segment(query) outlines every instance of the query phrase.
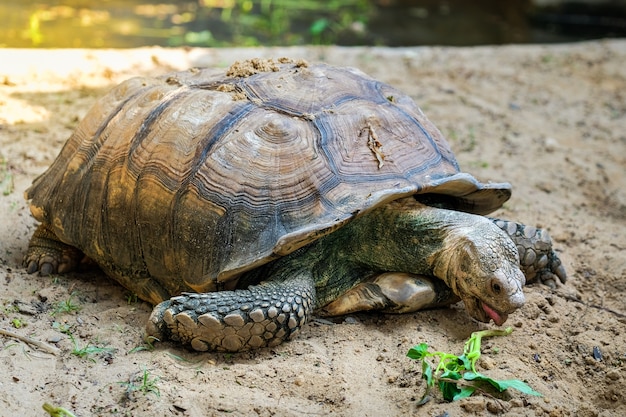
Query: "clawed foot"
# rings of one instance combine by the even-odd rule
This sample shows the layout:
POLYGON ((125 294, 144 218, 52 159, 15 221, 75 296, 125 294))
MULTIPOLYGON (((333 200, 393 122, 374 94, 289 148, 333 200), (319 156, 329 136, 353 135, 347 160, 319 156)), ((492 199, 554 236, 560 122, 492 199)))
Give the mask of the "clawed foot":
POLYGON ((534 281, 539 282, 553 289, 557 287, 557 282, 564 284, 567 279, 567 275, 564 266, 556 253, 551 250, 547 255, 548 262, 545 268, 538 271, 536 273, 534 281))
POLYGON ((65 273, 75 270, 80 262, 85 257, 81 251, 58 240, 55 234, 44 225, 40 225, 31 239, 27 253, 24 258, 23 263, 29 274, 39 271, 40 275, 45 276, 57 273, 65 273))
POLYGON ((501 219, 491 219, 494 223, 507 233, 516 245, 518 249, 520 260, 520 266, 526 277, 526 284, 537 282, 541 283, 551 288, 556 288, 557 283, 565 283, 567 279, 567 275, 564 267, 558 256, 553 249, 553 243, 551 238, 547 231, 545 230, 501 219))
POLYGON ((147 325, 145 340, 149 341, 170 339, 185 344, 198 351, 226 351, 235 352, 276 345, 295 336, 310 317, 314 303, 315 291, 311 281, 306 279, 294 279, 290 282, 269 282, 241 290, 194 294, 185 293, 156 305, 147 325))
POLYGON ((36 251, 39 253, 28 252, 24 260, 24 264, 29 274, 32 274, 38 271, 41 276, 47 276, 51 274, 70 272, 76 270, 80 260, 83 256, 81 252, 73 248, 74 250, 68 250, 60 252, 48 253, 43 253, 40 251, 36 251))

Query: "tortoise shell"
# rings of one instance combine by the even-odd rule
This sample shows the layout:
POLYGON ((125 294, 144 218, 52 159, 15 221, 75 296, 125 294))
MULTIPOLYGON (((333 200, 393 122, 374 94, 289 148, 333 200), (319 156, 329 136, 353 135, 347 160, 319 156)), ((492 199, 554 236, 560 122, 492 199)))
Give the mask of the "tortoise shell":
POLYGON ((351 219, 389 201, 416 194, 440 195, 454 208, 484 215, 501 206, 511 196, 509 184, 482 184, 469 174, 461 173, 448 143, 408 95, 355 69, 285 60, 253 60, 235 64, 226 70, 194 69, 153 78, 139 77, 124 82, 98 101, 84 118, 47 172, 40 176, 26 192, 35 219, 50 225, 61 241, 78 248, 112 275, 137 276, 159 281, 173 296, 183 291, 205 292, 234 287, 239 274, 294 251, 341 226, 351 219))

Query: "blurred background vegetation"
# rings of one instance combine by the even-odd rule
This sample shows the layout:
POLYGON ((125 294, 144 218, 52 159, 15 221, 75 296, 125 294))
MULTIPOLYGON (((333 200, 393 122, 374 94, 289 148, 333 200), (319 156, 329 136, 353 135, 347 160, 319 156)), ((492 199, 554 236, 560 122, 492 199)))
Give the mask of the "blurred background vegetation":
POLYGON ((413 45, 463 45, 558 42, 600 38, 626 36, 626 0, 588 0, 570 1, 548 0, 252 0, 187 0, 151 2, 147 0, 0 0, 0 47, 63 47, 114 48, 152 45, 171 46, 213 46, 217 47, 319 44, 408 46, 413 45))

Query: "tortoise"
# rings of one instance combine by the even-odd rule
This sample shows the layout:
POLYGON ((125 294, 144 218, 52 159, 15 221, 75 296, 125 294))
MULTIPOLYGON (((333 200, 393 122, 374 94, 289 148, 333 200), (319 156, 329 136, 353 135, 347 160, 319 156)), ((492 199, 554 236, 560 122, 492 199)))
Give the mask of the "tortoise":
POLYGON ((546 230, 509 221, 485 217, 511 197, 510 183, 484 183, 461 171, 449 144, 408 95, 357 70, 284 58, 238 61, 227 69, 197 68, 156 77, 138 77, 125 81, 100 99, 84 118, 47 171, 36 179, 25 194, 33 216, 41 223, 32 236, 24 262, 29 273, 52 274, 75 270, 84 256, 94 261, 105 273, 142 299, 155 305, 146 327, 146 339, 178 341, 196 350, 238 351, 276 345, 295 336, 312 315, 333 316, 368 310, 402 313, 463 301, 471 318, 500 325, 525 302, 522 286, 533 281, 553 285, 566 280, 566 273, 546 230))

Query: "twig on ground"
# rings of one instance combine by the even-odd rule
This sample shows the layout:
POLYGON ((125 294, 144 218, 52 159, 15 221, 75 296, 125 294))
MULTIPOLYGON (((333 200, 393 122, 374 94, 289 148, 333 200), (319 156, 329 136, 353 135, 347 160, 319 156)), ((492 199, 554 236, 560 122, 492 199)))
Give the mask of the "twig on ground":
POLYGON ((16 339, 43 350, 54 355, 58 355, 61 353, 60 349, 43 342, 24 336, 18 334, 14 332, 4 329, 0 329, 0 335, 2 335, 16 339))

